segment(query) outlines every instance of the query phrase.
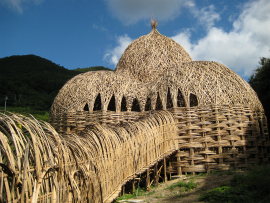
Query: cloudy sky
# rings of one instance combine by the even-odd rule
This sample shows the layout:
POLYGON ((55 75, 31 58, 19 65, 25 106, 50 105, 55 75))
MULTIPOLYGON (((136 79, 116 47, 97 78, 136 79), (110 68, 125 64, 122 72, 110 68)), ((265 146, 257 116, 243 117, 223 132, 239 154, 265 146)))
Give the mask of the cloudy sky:
POLYGON ((229 67, 246 79, 258 65, 259 57, 270 57, 270 0, 264 0, 144 0, 15 0, 0 0, 0 58, 13 55, 19 55, 34 54, 47 59, 68 69, 81 68, 100 65, 114 69, 121 55, 129 43, 143 35, 148 34, 151 30, 150 21, 152 14, 159 21, 157 29, 160 33, 173 39, 184 47, 194 60, 217 61, 229 67))

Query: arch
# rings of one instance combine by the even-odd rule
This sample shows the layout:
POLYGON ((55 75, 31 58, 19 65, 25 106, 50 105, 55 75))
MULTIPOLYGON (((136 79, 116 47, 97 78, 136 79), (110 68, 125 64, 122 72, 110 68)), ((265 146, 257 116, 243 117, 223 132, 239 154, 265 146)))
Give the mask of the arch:
POLYGON ((145 111, 150 111, 151 109, 151 100, 148 96, 147 99, 145 106, 145 111))
POLYGON ((100 93, 99 93, 96 98, 94 104, 93 112, 94 111, 102 110, 101 109, 101 97, 100 93))
POLYGON ((166 109, 172 108, 173 107, 173 103, 170 91, 170 89, 168 86, 167 97, 166 109))
POLYGON ((107 110, 112 111, 116 111, 115 101, 115 97, 114 94, 111 98, 110 102, 109 102, 107 110))
POLYGON ((140 108, 139 103, 136 97, 133 101, 132 106, 132 107, 131 111, 135 111, 140 112, 140 108))
POLYGON ((156 106, 156 110, 163 110, 163 107, 161 99, 160 98, 159 93, 158 91, 157 97, 156 106))
POLYGON ((121 111, 127 111, 126 99, 123 95, 121 102, 121 111))
POLYGON ((186 106, 184 97, 183 96, 180 90, 181 89, 178 89, 177 102, 177 106, 180 107, 185 107, 186 106))
POLYGON ((198 106, 198 100, 196 95, 191 93, 190 94, 190 99, 189 97, 190 101, 190 107, 198 106))
POLYGON ((86 103, 83 109, 83 111, 88 111, 89 113, 89 108, 88 103, 86 103))

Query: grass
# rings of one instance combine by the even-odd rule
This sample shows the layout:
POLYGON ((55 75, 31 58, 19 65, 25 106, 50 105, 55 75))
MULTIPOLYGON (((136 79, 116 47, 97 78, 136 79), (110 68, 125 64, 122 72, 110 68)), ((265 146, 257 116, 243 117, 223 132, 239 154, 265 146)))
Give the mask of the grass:
POLYGON ((186 182, 180 181, 171 185, 167 188, 165 189, 169 189, 172 190, 177 187, 180 187, 183 191, 187 192, 185 191, 189 191, 197 187, 197 184, 192 181, 186 182))
MULTIPOLYGON (((139 186, 138 191, 137 197, 138 196, 149 196, 154 194, 155 192, 156 191, 149 192, 144 188, 140 188, 139 186)), ((134 194, 126 194, 122 196, 118 197, 116 201, 122 200, 126 200, 129 199, 134 198, 136 197, 137 189, 136 189, 134 194)))
POLYGON ((205 193, 200 196, 199 201, 212 202, 248 202, 246 203, 253 202, 260 203, 269 202, 270 196, 270 167, 267 165, 260 166, 254 166, 250 169, 246 175, 240 174, 235 174, 231 182, 228 186, 222 186, 211 190, 205 193))
POLYGON ((29 116, 29 114, 33 115, 36 119, 42 120, 48 122, 49 120, 49 111, 46 111, 36 110, 29 107, 7 107, 6 111, 13 113, 17 113, 21 114, 25 116, 29 116))

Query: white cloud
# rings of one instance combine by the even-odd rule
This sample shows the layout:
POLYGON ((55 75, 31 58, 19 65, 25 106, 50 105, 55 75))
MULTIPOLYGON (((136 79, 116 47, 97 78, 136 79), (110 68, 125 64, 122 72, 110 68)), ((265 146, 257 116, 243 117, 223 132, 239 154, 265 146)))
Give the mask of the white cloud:
POLYGON ((45 0, 1 0, 1 3, 9 8, 14 10, 18 12, 19 13, 23 13, 24 7, 25 4, 30 3, 35 3, 37 5, 43 2, 45 0))
MULTIPOLYGON (((220 28, 214 27, 212 21, 208 22, 203 19, 203 21, 209 26, 206 36, 198 40, 197 43, 191 43, 190 39, 191 37, 189 30, 181 32, 172 38, 186 49, 194 60, 216 61, 222 63, 235 71, 239 73, 245 73, 241 76, 249 76, 258 65, 259 57, 269 57, 270 41, 269 33, 270 33, 270 0, 260 0, 258 1, 253 1, 244 5, 242 13, 236 19, 233 23, 233 28, 231 31, 227 32, 220 28)), ((210 14, 215 21, 219 19, 214 15, 210 14)))
POLYGON ((114 49, 108 50, 107 51, 104 57, 105 58, 103 59, 112 64, 117 65, 118 62, 122 54, 126 48, 133 40, 126 34, 123 36, 119 36, 117 39, 117 45, 114 49))
POLYGON ((194 6, 190 7, 190 10, 193 15, 197 18, 200 24, 206 26, 207 29, 209 29, 214 25, 215 21, 221 20, 220 19, 220 15, 214 11, 215 9, 216 8, 212 5, 205 7, 199 10, 194 6))
POLYGON ((174 19, 176 17, 180 14, 180 7, 190 7, 194 6, 193 0, 171 0, 167 1, 163 0, 106 0, 109 9, 113 15, 126 25, 133 24, 143 19, 150 19, 153 13, 155 18, 163 21, 168 20, 174 19))
POLYGON ((93 28, 96 29, 107 32, 108 31, 105 27, 96 25, 97 24, 93 24, 93 28))

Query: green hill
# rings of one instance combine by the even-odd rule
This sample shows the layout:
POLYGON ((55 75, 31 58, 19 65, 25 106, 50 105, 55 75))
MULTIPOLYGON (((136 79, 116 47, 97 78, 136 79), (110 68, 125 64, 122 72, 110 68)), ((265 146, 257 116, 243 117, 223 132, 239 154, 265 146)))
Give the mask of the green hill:
MULTIPOLYGON (((58 92, 65 83, 70 79, 76 75, 87 71, 92 68, 85 68, 74 70, 69 70, 52 62, 52 61, 33 55, 24 55, 22 56, 13 56, 2 58, 0 58, 0 101, 1 109, 3 109, 6 95, 8 97, 7 106, 18 107, 29 107, 33 109, 40 110, 49 110, 50 107, 54 99, 58 92)), ((101 69, 103 67, 98 67, 101 69)), ((103 68, 104 70, 107 68, 103 68)))

